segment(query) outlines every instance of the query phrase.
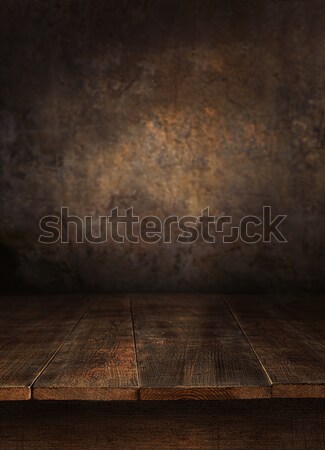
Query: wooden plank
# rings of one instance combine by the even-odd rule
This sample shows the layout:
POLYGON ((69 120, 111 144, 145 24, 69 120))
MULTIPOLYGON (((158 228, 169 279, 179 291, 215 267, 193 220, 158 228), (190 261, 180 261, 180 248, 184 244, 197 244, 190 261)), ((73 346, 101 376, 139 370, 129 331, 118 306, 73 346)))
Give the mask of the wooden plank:
POLYGON ((57 350, 86 309, 91 299, 82 296, 26 296, 22 297, 0 297, 0 362, 0 400, 28 400, 31 396, 31 385, 57 350))
POLYGON ((309 397, 313 398, 325 397, 325 296, 318 295, 250 296, 227 296, 226 299, 272 381, 272 396, 277 397, 293 397, 300 398, 309 397))
POLYGON ((325 448, 324 422, 325 418, 325 401, 312 399, 269 399, 263 400, 200 401, 174 402, 13 402, 0 404, 0 448, 8 450, 34 449, 87 450, 91 449, 120 450, 177 450, 181 449, 256 450, 266 449, 271 450, 313 450, 325 448))
POLYGON ((40 400, 136 400, 138 396, 138 388, 133 329, 129 297, 121 295, 104 295, 99 298, 87 312, 33 387, 33 398, 40 400))
POLYGON ((140 400, 215 399, 262 398, 270 396, 269 382, 250 346, 221 297, 216 295, 147 295, 133 297, 133 309, 140 390, 140 400))

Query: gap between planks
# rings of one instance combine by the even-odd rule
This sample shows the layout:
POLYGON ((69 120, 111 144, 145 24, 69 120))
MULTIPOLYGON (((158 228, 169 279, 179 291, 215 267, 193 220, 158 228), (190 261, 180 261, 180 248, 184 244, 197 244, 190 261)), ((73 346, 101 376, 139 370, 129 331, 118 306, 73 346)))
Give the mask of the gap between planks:
POLYGON ((266 369, 263 364, 254 348, 249 339, 245 331, 241 325, 234 312, 231 308, 225 296, 222 294, 221 296, 222 298, 229 310, 231 315, 232 315, 238 326, 240 328, 248 343, 256 357, 268 380, 269 380, 271 392, 272 393, 273 382, 272 381, 266 369))
POLYGON ((64 344, 68 339, 80 322, 97 300, 97 298, 96 298, 92 301, 91 301, 79 318, 69 331, 66 336, 51 357, 40 371, 33 381, 30 386, 30 399, 34 399, 34 386, 36 382, 40 377, 58 353, 64 344))

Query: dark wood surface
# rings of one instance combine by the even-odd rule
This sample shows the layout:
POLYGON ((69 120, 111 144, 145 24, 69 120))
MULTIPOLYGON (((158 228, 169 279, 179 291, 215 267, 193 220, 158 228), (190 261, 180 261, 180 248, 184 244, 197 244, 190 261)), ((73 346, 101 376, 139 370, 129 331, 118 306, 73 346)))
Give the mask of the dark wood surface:
POLYGON ((319 398, 325 396, 325 297, 317 295, 283 295, 281 296, 226 296, 226 300, 272 381, 272 397, 314 397, 319 398))
POLYGON ((7 449, 158 449, 261 450, 324 449, 324 385, 324 297, 293 297, 227 296, 226 300, 216 295, 148 295, 132 296, 126 295, 1 298, 0 335, 0 400, 0 448, 7 449), (16 399, 27 400, 31 398, 39 401, 11 401, 16 399), (96 400, 125 400, 111 402, 96 400))
POLYGON ((100 450, 183 450, 187 449, 224 450, 316 450, 325 448, 324 422, 325 407, 324 400, 306 399, 269 399, 265 400, 198 401, 176 402, 46 402, 4 402, 0 404, 0 448, 6 450, 36 449, 41 450, 100 450))
POLYGON ((132 321, 129 297, 124 295, 105 295, 99 297, 83 317, 53 359, 48 365, 33 387, 33 398, 41 400, 137 400, 138 385, 132 321))
POLYGON ((252 296, 232 296, 176 294, 133 295, 8 297, 0 297, 0 400, 72 400, 216 400, 265 398, 269 397, 308 398, 324 398, 325 371, 324 366, 324 296, 288 296, 274 297, 252 296))
POLYGON ((37 297, 28 296, 24 297, 0 297, 0 400, 26 400, 31 398, 31 386, 69 334, 89 305, 92 297, 78 296, 41 296, 37 297))
POLYGON ((133 296, 133 310, 140 390, 140 400, 217 399, 264 398, 270 396, 269 381, 250 346, 222 298, 217 295, 151 295, 133 296))

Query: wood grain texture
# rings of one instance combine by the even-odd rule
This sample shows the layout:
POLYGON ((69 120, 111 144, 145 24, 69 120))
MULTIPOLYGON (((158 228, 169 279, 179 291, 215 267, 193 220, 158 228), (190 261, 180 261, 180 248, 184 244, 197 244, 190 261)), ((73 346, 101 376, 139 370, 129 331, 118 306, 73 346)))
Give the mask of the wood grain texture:
POLYGON ((317 295, 301 295, 297 296, 285 295, 283 296, 226 296, 226 300, 252 345, 266 370, 272 382, 272 397, 325 397, 325 296, 317 295))
POLYGON ((38 380, 33 387, 33 398, 40 400, 136 400, 138 395, 138 386, 133 331, 130 303, 130 297, 122 295, 103 295, 92 305, 38 380))
POLYGON ((137 295, 132 299, 141 400, 172 400, 191 399, 200 400, 209 399, 262 398, 270 396, 269 382, 250 346, 222 298, 216 295, 170 295, 137 295))
POLYGON ((88 450, 92 449, 119 450, 178 450, 183 449, 230 450, 316 450, 325 448, 324 422, 325 407, 324 400, 309 399, 305 400, 268 399, 263 400, 236 401, 168 402, 4 402, 0 404, 0 448, 8 450, 37 449, 88 450))
POLYGON ((0 304, 1 313, 0 318, 0 400, 28 400, 31 396, 31 385, 41 372, 85 311, 91 299, 84 296, 25 296, 23 297, 0 297, 0 304))

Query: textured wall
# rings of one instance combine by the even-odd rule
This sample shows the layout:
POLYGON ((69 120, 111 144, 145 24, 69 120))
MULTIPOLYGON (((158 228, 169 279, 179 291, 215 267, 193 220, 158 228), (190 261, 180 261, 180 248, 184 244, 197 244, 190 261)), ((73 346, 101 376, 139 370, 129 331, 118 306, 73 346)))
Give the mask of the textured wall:
POLYGON ((325 8, 323 0, 318 1, 100 0, 0 0, 0 61, 1 223, 0 228, 2 284, 5 289, 57 291, 104 291, 189 290, 248 291, 315 290, 324 288, 325 108, 325 8), (201 242, 192 245, 172 244, 41 245, 37 243, 39 219, 44 215, 58 213, 62 205, 69 206, 71 212, 82 215, 106 214, 111 207, 133 205, 139 215, 197 214, 207 205, 215 215, 228 214, 238 218, 247 214, 260 214, 263 204, 272 205, 274 213, 289 215, 283 228, 288 244, 243 244, 213 245, 201 242))

